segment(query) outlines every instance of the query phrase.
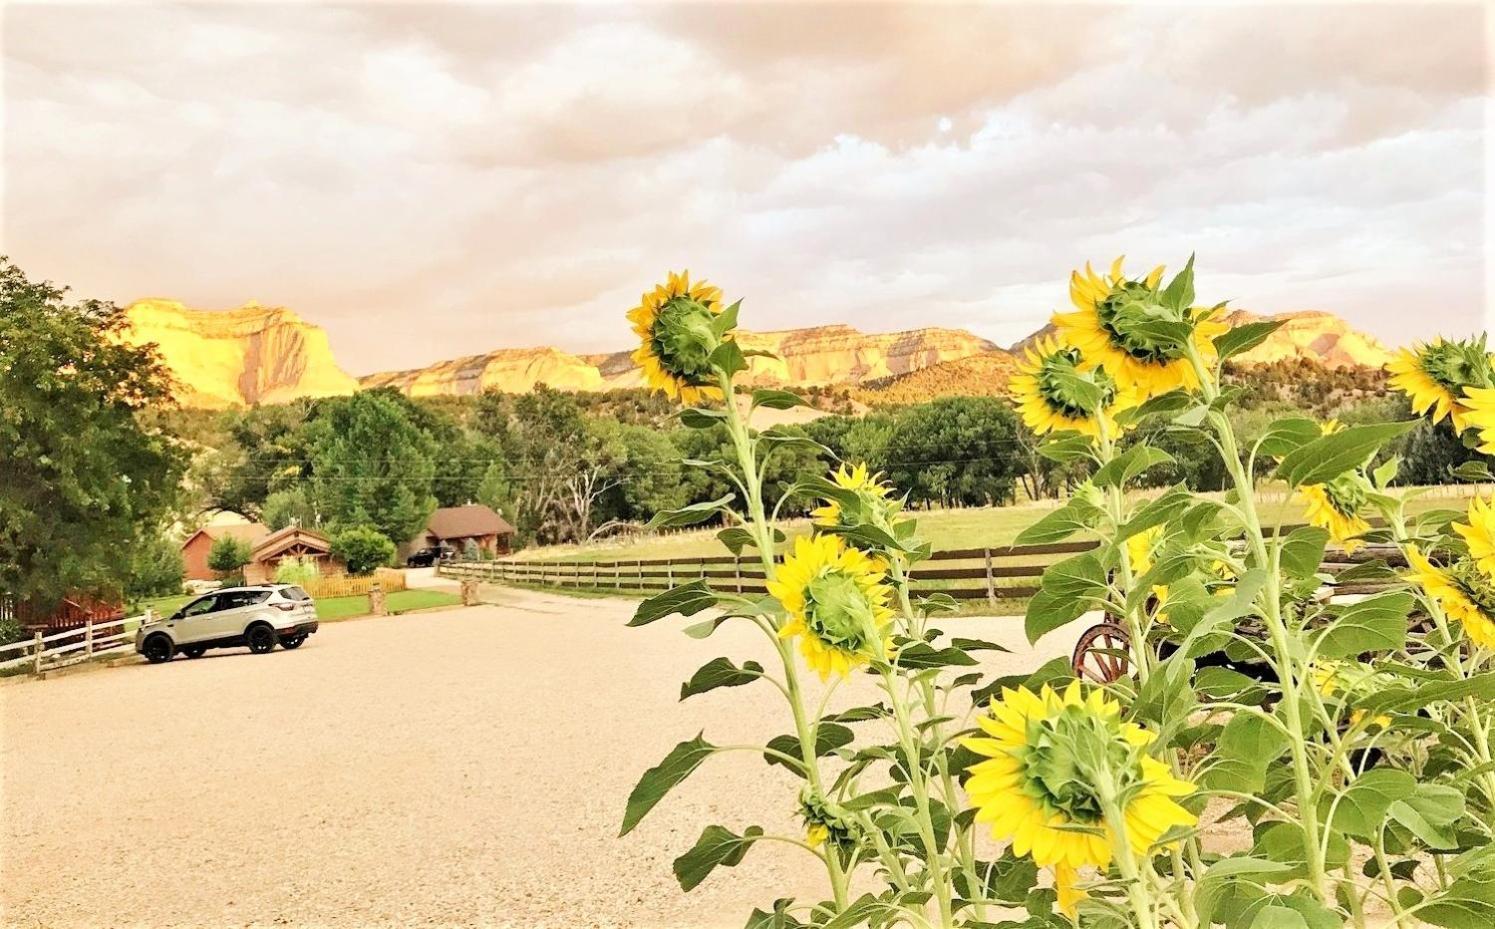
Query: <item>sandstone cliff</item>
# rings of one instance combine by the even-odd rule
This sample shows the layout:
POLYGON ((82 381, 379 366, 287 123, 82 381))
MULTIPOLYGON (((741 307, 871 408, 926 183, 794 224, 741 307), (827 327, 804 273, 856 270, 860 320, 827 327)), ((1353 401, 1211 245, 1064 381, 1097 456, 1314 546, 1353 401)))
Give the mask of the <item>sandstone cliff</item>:
POLYGON ((325 332, 284 308, 248 304, 236 310, 210 311, 191 309, 179 302, 161 299, 144 299, 125 307, 131 327, 126 337, 136 343, 155 343, 177 382, 177 399, 186 406, 214 408, 289 401, 298 397, 346 394, 358 389, 358 381, 341 369, 334 360, 325 332))
MULTIPOLYGON (((751 357, 748 381, 759 386, 857 384, 905 374, 943 362, 998 349, 996 345, 962 330, 933 328, 891 333, 866 334, 844 324, 774 332, 738 331, 738 343, 746 350, 768 351, 778 357, 751 357)), ((578 356, 547 348, 535 349, 504 349, 408 371, 376 374, 362 378, 362 387, 394 386, 414 396, 479 393, 487 389, 524 393, 540 383, 562 390, 595 390, 640 386, 642 381, 628 351, 578 356)))

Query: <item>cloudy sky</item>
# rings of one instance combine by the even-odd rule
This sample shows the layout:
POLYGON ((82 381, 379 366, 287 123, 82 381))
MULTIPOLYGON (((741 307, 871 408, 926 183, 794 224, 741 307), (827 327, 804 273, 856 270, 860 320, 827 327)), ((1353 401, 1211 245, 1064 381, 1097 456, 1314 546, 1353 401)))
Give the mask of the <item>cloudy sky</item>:
POLYGON ((1261 312, 1329 308, 1391 343, 1477 327, 1487 310, 1485 145, 1487 24, 1480 4, 1186 7, 785 4, 597 6, 426 5, 63 5, 7 3, 4 9, 4 250, 27 271, 115 301, 162 295, 210 309, 257 301, 288 306, 328 329, 339 361, 356 374, 497 348, 550 344, 577 351, 616 350, 629 340, 622 314, 665 269, 690 267, 744 300, 744 324, 762 330, 844 321, 870 331, 938 325, 966 328, 1004 344, 1024 336, 1064 302, 1069 268, 1126 251, 1138 266, 1199 256, 1202 296, 1261 312))

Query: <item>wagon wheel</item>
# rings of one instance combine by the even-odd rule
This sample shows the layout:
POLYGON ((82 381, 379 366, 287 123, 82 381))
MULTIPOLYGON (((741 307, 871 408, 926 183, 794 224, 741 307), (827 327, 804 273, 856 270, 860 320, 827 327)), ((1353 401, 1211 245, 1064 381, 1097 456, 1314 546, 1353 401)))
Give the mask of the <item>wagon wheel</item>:
POLYGON ((1090 628, 1083 633, 1077 643, 1072 656, 1072 668, 1076 677, 1102 684, 1113 683, 1129 673, 1129 638, 1127 630, 1117 624, 1103 623, 1090 628))

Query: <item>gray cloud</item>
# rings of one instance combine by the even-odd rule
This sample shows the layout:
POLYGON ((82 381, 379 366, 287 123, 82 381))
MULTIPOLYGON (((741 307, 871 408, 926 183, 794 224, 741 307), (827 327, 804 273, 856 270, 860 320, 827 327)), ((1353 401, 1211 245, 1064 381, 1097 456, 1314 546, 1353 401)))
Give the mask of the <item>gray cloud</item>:
POLYGON ((1332 309, 1392 343, 1477 326, 1485 306, 1484 13, 1477 6, 1267 6, 1206 9, 1051 6, 781 5, 598 7, 370 6, 8 6, 5 10, 5 250, 30 271, 121 302, 153 294, 217 308, 249 300, 288 305, 328 328, 340 359, 354 371, 409 366, 493 347, 554 343, 580 352, 621 347, 629 338, 621 314, 665 269, 689 266, 742 297, 753 328, 847 321, 869 330, 949 324, 1007 343, 1033 329, 1064 300, 1068 269, 1126 251, 1138 265, 1199 255, 1203 292, 1255 310, 1332 309))

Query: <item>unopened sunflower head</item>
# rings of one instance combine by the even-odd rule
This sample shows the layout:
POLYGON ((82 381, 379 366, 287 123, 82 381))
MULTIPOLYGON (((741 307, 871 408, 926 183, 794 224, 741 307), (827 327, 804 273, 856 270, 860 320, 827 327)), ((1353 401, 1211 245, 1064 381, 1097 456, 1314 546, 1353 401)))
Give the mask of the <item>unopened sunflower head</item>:
POLYGON ((1166 766, 1146 753, 1154 735, 1121 718, 1119 704, 1097 689, 1086 694, 1076 681, 1060 692, 1046 686, 1036 694, 1026 688, 1007 689, 977 721, 983 735, 962 740, 967 748, 986 759, 972 766, 966 788, 979 822, 990 823, 995 839, 1011 839, 1014 854, 1031 856, 1040 867, 1108 867, 1119 844, 1111 826, 1117 816, 1124 825, 1127 852, 1135 856, 1146 855, 1173 826, 1192 826, 1197 818, 1174 799, 1194 792, 1194 785, 1174 777, 1166 766))
POLYGON ((842 851, 855 847, 858 843, 860 832, 857 822, 845 808, 826 799, 808 785, 800 793, 800 813, 806 828, 806 841, 813 849, 828 845, 842 851))
POLYGON ((1069 430, 1096 437, 1103 427, 1113 438, 1118 432, 1114 413, 1135 404, 1133 392, 1119 389, 1114 377, 1104 368, 1086 364, 1080 350, 1045 337, 1028 348, 1016 374, 1009 379, 1009 391, 1026 425, 1037 435, 1069 430))
POLYGON ((728 336, 732 314, 724 317, 720 290, 703 281, 692 284, 688 272, 669 274, 667 280, 642 296, 640 304, 627 314, 641 343, 631 357, 642 370, 647 384, 686 404, 695 404, 706 398, 719 398, 721 394, 711 356, 728 336))
POLYGON ((789 618, 779 631, 780 638, 798 638, 801 654, 823 680, 834 674, 845 676, 856 666, 887 658, 891 643, 889 628, 894 614, 888 606, 893 591, 886 583, 883 561, 848 545, 836 534, 798 537, 767 587, 769 593, 782 605, 789 618))
POLYGON ((830 475, 831 482, 844 493, 835 498, 828 498, 810 514, 817 525, 828 528, 846 528, 867 525, 891 531, 902 504, 892 497, 893 487, 883 480, 881 474, 872 473, 864 462, 853 466, 843 464, 830 475))
POLYGON ((1218 359, 1214 339, 1229 328, 1216 318, 1218 309, 1174 306, 1160 285, 1164 269, 1160 266, 1137 281, 1124 277, 1122 258, 1117 258, 1106 276, 1097 275, 1090 266, 1072 273, 1070 291, 1076 311, 1053 315, 1061 340, 1079 349, 1086 364, 1104 367, 1116 380, 1122 390, 1134 392, 1141 401, 1177 388, 1198 389, 1198 374, 1185 353, 1190 343, 1206 368, 1218 359))
POLYGON ((1459 557, 1446 567, 1436 566, 1415 546, 1408 546, 1406 553, 1411 570, 1406 578, 1420 585, 1428 597, 1437 602, 1446 614, 1460 624, 1472 642, 1483 647, 1495 649, 1495 580, 1481 570, 1471 556, 1459 557))
POLYGON ((1358 550, 1366 544, 1360 537, 1371 530, 1371 526, 1362 514, 1368 502, 1372 489, 1367 479, 1358 470, 1350 471, 1322 484, 1304 485, 1298 491, 1306 506, 1306 518, 1310 524, 1328 530, 1331 539, 1350 554, 1358 550))
POLYGON ((1495 386, 1495 372, 1482 334, 1478 339, 1460 340, 1435 339, 1430 343, 1400 350, 1387 366, 1390 385, 1407 396, 1414 411, 1421 415, 1429 415, 1434 423, 1449 418, 1456 433, 1462 433, 1474 423, 1470 418, 1473 407, 1467 394, 1469 390, 1488 391, 1495 386))

